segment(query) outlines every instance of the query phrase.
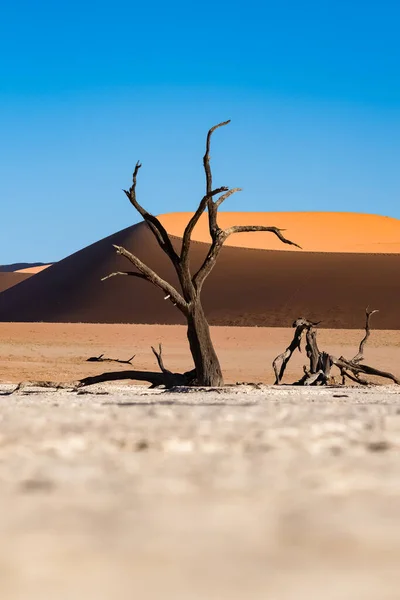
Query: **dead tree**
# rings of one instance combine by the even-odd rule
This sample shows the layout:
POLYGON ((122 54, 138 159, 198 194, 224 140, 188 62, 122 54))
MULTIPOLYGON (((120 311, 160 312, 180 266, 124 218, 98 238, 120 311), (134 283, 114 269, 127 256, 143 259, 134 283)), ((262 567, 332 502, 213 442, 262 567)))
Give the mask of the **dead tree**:
MULTIPOLYGON (((103 279, 116 276, 130 276, 144 279, 161 289, 166 299, 172 302, 183 314, 187 323, 187 335, 195 369, 195 377, 193 381, 202 386, 223 386, 223 377, 219 361, 212 342, 208 323, 201 303, 201 291, 205 281, 213 269, 226 239, 233 234, 245 232, 270 232, 279 238, 281 242, 299 247, 283 235, 282 230, 274 226, 260 226, 238 225, 222 229, 218 224, 218 210, 222 203, 239 190, 239 188, 213 187, 212 174, 210 163, 210 147, 212 134, 217 129, 228 124, 230 120, 214 126, 208 131, 203 161, 206 183, 206 192, 184 230, 180 253, 175 250, 166 230, 158 218, 151 214, 138 202, 136 194, 137 175, 141 166, 140 161, 135 165, 131 187, 125 193, 131 203, 146 222, 161 248, 169 258, 176 272, 181 289, 177 289, 162 278, 136 256, 123 247, 115 246, 117 253, 126 258, 136 270, 112 273, 103 279), (211 242, 204 261, 196 272, 192 273, 190 266, 190 250, 192 233, 201 216, 207 210, 211 242)), ((118 380, 118 372, 114 377, 118 380)))
POLYGON ((360 374, 371 375, 389 379, 400 385, 400 380, 392 374, 361 363, 364 359, 364 347, 370 335, 370 318, 377 310, 370 311, 367 307, 366 311, 365 334, 360 343, 358 353, 350 360, 342 356, 338 358, 319 350, 317 342, 317 324, 302 318, 298 319, 292 324, 296 329, 291 343, 286 351, 276 357, 273 362, 273 366, 275 374, 275 385, 280 384, 287 365, 293 353, 297 349, 301 352, 301 342, 305 331, 306 334, 306 353, 309 360, 309 367, 304 366, 304 376, 294 385, 327 385, 331 379, 331 369, 333 365, 339 369, 343 385, 347 377, 351 381, 365 385, 369 383, 365 380, 360 378, 360 374))

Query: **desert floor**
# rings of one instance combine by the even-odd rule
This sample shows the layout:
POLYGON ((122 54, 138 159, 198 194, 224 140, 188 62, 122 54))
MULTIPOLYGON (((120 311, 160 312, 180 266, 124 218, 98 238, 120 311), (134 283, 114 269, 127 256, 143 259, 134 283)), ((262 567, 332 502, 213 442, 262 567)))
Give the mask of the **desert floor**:
MULTIPOLYGON (((103 354, 107 357, 123 359, 136 355, 133 364, 136 369, 158 370, 151 347, 162 343, 164 359, 167 368, 181 372, 192 368, 185 327, 176 325, 124 325, 96 324, 0 323, 0 382, 18 382, 22 380, 38 379, 68 381, 110 370, 127 369, 126 365, 86 362, 86 358, 103 354)), ((271 365, 274 357, 287 347, 292 338, 294 330, 290 328, 236 327, 212 327, 212 335, 223 369, 226 383, 247 382, 273 383, 274 379, 271 365)), ((400 376, 400 331, 372 330, 365 351, 365 362, 400 376)), ((364 332, 356 330, 321 329, 318 334, 320 349, 324 349, 337 356, 343 355, 349 359, 356 354, 364 332)), ((285 378, 285 382, 293 382, 302 375, 302 365, 306 362, 304 353, 296 353, 289 364, 285 378)))
MULTIPOLYGON (((399 592, 400 520, 400 391, 395 385, 365 388, 314 388, 229 386, 221 390, 181 393, 149 390, 141 386, 95 386, 77 392, 41 390, 30 385, 10 396, 13 384, 0 383, 0 596, 2 600, 132 600, 306 600, 398 600, 399 592)), ((73 380, 105 365, 83 362, 87 356, 103 353, 126 358, 137 352, 136 366, 155 368, 149 344, 164 342, 166 362, 174 369, 187 368, 184 329, 177 327, 1 324, 0 366, 2 382, 39 379, 73 380)), ((228 381, 271 381, 271 358, 285 347, 292 330, 215 328, 213 333, 228 381)), ((369 362, 399 373, 400 332, 372 332, 366 355, 369 362)), ((355 355, 361 332, 321 331, 320 345, 338 354, 355 355)))

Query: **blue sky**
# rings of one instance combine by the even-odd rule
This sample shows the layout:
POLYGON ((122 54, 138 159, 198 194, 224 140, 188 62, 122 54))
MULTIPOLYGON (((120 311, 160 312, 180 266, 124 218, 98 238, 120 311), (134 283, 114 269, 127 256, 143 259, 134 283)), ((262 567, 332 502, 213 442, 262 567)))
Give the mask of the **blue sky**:
POLYGON ((131 173, 137 158, 144 162, 137 189, 142 203, 154 213, 192 210, 205 190, 201 163, 205 133, 212 124, 231 117, 233 124, 216 134, 212 153, 215 184, 243 187, 244 192, 231 198, 224 210, 333 210, 377 213, 400 218, 400 46, 398 42, 399 4, 394 1, 312 1, 182 2, 76 2, 2 0, 0 23, 0 175, 1 179, 0 230, 0 263, 56 260, 139 220, 120 189, 129 185, 131 173))

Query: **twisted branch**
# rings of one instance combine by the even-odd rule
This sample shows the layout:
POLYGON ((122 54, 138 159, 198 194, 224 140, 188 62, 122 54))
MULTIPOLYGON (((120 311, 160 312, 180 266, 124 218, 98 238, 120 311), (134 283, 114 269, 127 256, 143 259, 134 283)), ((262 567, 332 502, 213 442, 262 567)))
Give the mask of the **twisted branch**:
MULTIPOLYGON (((185 314, 187 310, 187 304, 181 295, 173 286, 163 279, 137 257, 121 246, 113 245, 119 255, 126 257, 139 271, 144 279, 145 279, 161 289, 170 297, 172 302, 185 314)), ((106 277, 105 279, 119 274, 119 271, 106 277)), ((131 275, 140 277, 140 274, 136 275, 131 275)), ((121 274, 126 274, 125 272, 121 274)))
POLYGON ((282 233, 283 230, 276 227, 264 226, 239 225, 237 226, 232 226, 224 230, 218 229, 213 235, 213 241, 204 262, 196 273, 193 278, 193 282, 196 288, 200 290, 206 278, 211 272, 214 267, 224 243, 229 236, 237 233, 252 232, 270 232, 277 236, 283 243, 301 248, 299 245, 284 237, 282 233))
POLYGON ((136 209, 146 222, 154 235, 158 243, 163 250, 170 258, 175 267, 177 267, 179 263, 179 258, 173 247, 167 232, 157 217, 154 216, 142 207, 137 200, 136 193, 136 188, 138 171, 143 165, 138 161, 135 166, 132 178, 132 184, 129 190, 123 190, 133 206, 136 209))
POLYGON ((366 316, 365 329, 365 336, 361 341, 359 346, 359 350, 356 356, 352 360, 352 362, 357 363, 364 359, 363 353, 365 344, 370 336, 370 329, 369 325, 370 321, 370 317, 375 313, 380 311, 376 309, 371 311, 370 312, 368 306, 365 311, 366 316))
POLYGON ((224 191, 228 192, 229 191, 227 187, 220 187, 212 191, 204 196, 201 201, 198 208, 189 221, 185 229, 182 240, 181 261, 183 265, 186 263, 189 255, 191 236, 193 230, 205 210, 210 199, 214 196, 224 191))
POLYGON ((296 329, 292 341, 285 351, 276 357, 273 362, 273 367, 275 375, 275 385, 279 385, 282 379, 286 369, 286 367, 292 355, 297 348, 301 353, 301 343, 304 331, 308 327, 313 324, 309 321, 300 317, 292 324, 296 329))
MULTIPOLYGON (((212 174, 210 164, 210 153, 211 137, 215 130, 221 127, 225 126, 230 123, 230 120, 227 120, 216 125, 211 128, 208 132, 206 140, 206 149, 205 154, 203 158, 203 163, 206 179, 206 195, 209 196, 212 190, 212 174)), ((210 196, 208 202, 209 224, 209 228, 211 237, 213 238, 213 234, 218 231, 217 218, 217 211, 218 207, 214 203, 210 196)))

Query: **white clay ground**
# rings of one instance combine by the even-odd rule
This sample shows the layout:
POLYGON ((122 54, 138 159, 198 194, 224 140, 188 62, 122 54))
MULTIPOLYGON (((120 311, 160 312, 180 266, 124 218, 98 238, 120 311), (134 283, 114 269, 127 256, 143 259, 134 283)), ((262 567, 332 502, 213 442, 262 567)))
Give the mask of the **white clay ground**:
MULTIPOLYGON (((400 596, 400 390, 395 386, 356 389, 240 387, 185 393, 167 393, 134 386, 104 386, 87 389, 81 394, 64 391, 41 391, 31 387, 12 395, 0 395, 0 600, 397 600, 400 596)), ((14 386, 0 384, 0 393, 4 394, 14 386)))

